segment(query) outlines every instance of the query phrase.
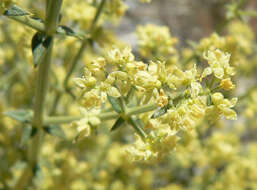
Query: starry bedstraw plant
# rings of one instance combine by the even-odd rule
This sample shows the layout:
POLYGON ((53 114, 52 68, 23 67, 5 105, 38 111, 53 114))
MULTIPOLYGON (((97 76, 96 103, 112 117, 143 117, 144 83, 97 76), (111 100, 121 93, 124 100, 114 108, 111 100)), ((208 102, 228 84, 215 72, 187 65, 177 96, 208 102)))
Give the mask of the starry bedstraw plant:
MULTIPOLYGON (((223 161, 229 160, 229 156, 234 154, 230 147, 232 143, 237 144, 232 137, 217 133, 212 133, 212 128, 208 127, 207 132, 201 136, 202 131, 206 123, 210 126, 218 125, 222 118, 233 120, 237 120, 237 114, 234 109, 238 100, 233 93, 237 85, 235 81, 240 73, 251 74, 257 65, 247 64, 250 56, 252 62, 256 62, 254 39, 254 35, 247 25, 234 19, 239 19, 243 20, 244 16, 256 16, 256 12, 240 10, 244 1, 234 1, 228 7, 227 19, 225 24, 228 28, 228 36, 221 36, 217 33, 213 33, 210 37, 204 38, 198 43, 192 42, 190 48, 179 51, 176 47, 178 39, 172 36, 168 27, 151 24, 137 26, 136 32, 138 39, 138 59, 134 54, 130 46, 118 40, 112 32, 105 28, 105 22, 117 24, 128 8, 124 2, 120 0, 78 1, 78 4, 71 1, 53 0, 46 0, 44 13, 32 13, 22 8, 18 1, 0 0, 0 10, 2 15, 36 31, 31 38, 31 49, 25 48, 21 54, 18 50, 16 63, 24 57, 32 63, 29 67, 33 69, 34 76, 29 75, 27 79, 22 78, 22 82, 29 81, 28 86, 18 85, 10 88, 14 94, 20 94, 31 91, 30 85, 34 86, 31 100, 24 99, 20 102, 29 101, 24 107, 27 108, 33 105, 33 109, 8 111, 4 114, 19 122, 23 126, 21 138, 21 147, 27 147, 22 159, 26 163, 23 171, 13 183, 3 182, 3 186, 9 189, 22 190, 36 187, 36 179, 45 156, 51 153, 57 164, 63 157, 69 156, 63 163, 68 163, 65 171, 75 168, 85 175, 90 173, 92 179, 96 181, 101 173, 101 161, 106 158, 115 165, 119 165, 119 157, 122 161, 122 167, 131 166, 136 163, 160 163, 172 154, 178 161, 182 156, 185 161, 192 156, 183 157, 187 153, 191 153, 192 147, 182 153, 184 148, 188 146, 187 141, 191 142, 201 153, 196 162, 208 159, 206 155, 210 151, 210 159, 213 165, 222 167, 223 161), (70 147, 77 148, 81 142, 92 139, 104 150, 94 162, 94 166, 78 163, 73 156, 78 153, 70 153, 70 147), (52 141, 46 140, 46 134, 59 137, 68 148, 62 153, 53 151, 52 141), (121 132, 121 138, 125 138, 126 145, 119 145, 109 138, 113 132, 121 132), (103 127, 108 129, 108 140, 97 134, 103 127), (67 138, 62 126, 73 128, 75 133, 70 132, 67 138), (108 150, 118 156, 108 156, 108 150), (219 158, 212 149, 220 152, 219 158), (72 76, 76 71, 81 71, 77 76, 72 76), (201 143, 194 141, 199 136, 201 143)), ((256 85, 239 97, 239 101, 248 100, 245 112, 247 118, 253 118, 256 111, 250 102, 256 102, 256 85)), ((0 89, 20 72, 30 69, 22 64, 11 71, 0 80, 0 89)), ((7 48, 3 58, 9 61, 13 54, 7 48)), ((79 181, 77 186, 87 187, 91 190, 94 183, 88 182, 88 186, 82 185, 79 181)), ((27 35, 17 37, 22 46, 27 35)), ((57 168, 50 176, 58 176, 60 172, 57 168)), ((11 39, 7 30, 3 29, 4 34, 11 39)), ((150 3, 150 0, 141 0, 141 2, 150 3)), ((0 135, 0 142, 6 137, 0 135)), ((210 166, 198 171, 204 172, 210 166)), ((45 183, 46 190, 51 184, 45 183)), ((32 5, 34 1, 28 1, 28 5, 32 5)), ((0 111, 2 114, 2 105, 0 101, 0 111)), ((26 29, 19 26, 21 31, 26 29)), ((4 120, 4 125, 9 122, 4 120)), ((84 160, 82 155, 79 159, 84 160)), ((0 43, 2 37, 0 32, 0 43)))

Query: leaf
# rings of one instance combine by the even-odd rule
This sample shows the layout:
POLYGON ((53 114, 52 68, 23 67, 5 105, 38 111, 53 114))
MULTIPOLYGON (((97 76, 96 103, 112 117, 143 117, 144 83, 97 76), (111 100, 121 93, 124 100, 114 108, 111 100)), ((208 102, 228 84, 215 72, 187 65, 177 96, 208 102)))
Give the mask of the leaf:
POLYGON ((6 16, 23 16, 31 14, 27 12, 21 8, 16 5, 14 5, 9 9, 4 12, 5 17, 6 16))
POLYGON ((135 118, 130 117, 129 119, 128 117, 128 122, 135 130, 138 135, 141 136, 142 140, 146 139, 147 137, 147 135, 143 129, 144 128, 140 128, 142 127, 138 124, 137 120, 133 119, 135 118))
POLYGON ((209 106, 213 105, 210 93, 207 97, 207 106, 209 106))
POLYGON ((53 136, 60 137, 58 138, 66 139, 66 135, 64 131, 60 126, 54 125, 49 125, 51 126, 46 126, 43 128, 45 132, 53 136))
POLYGON ((167 106, 163 106, 165 107, 158 108, 151 117, 153 119, 157 118, 163 115, 167 112, 168 107, 167 106))
POLYGON ((108 95, 107 97, 109 101, 112 106, 112 108, 113 108, 115 112, 120 113, 121 113, 121 109, 118 99, 112 96, 110 96, 108 95))
POLYGON ((46 37, 44 33, 38 32, 33 36, 32 40, 31 45, 33 56, 33 61, 35 68, 38 64, 39 65, 43 58, 46 54, 49 47, 52 41, 52 37, 47 36, 46 37))
POLYGON ((32 127, 28 125, 26 125, 23 130, 23 133, 21 139, 20 146, 23 147, 28 141, 32 135, 32 127))
POLYGON ((13 110, 15 111, 11 111, 5 112, 5 115, 9 116, 11 118, 21 122, 26 123, 30 122, 33 116, 33 112, 30 110, 13 110))
POLYGON ((73 36, 75 33, 72 29, 66 26, 60 25, 59 27, 58 25, 57 32, 61 33, 65 33, 66 35, 73 36))
POLYGON ((125 123, 125 120, 121 117, 119 117, 114 124, 111 129, 111 131, 113 131, 117 129, 125 123))

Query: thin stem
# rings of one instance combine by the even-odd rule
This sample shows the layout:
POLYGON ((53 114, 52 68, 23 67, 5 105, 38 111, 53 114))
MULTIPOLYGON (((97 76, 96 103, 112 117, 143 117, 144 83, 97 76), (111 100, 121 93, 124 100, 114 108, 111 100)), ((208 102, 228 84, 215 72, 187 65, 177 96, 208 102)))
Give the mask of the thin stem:
POLYGON ((90 29, 91 33, 93 31, 99 18, 101 14, 103 9, 106 2, 106 0, 102 0, 97 10, 96 14, 94 18, 91 26, 90 29))
POLYGON ((127 112, 127 116, 136 115, 147 112, 152 111, 153 111, 158 108, 158 106, 155 102, 154 104, 139 106, 131 108, 128 108, 127 112))
MULTIPOLYGON (((45 24, 43 22, 36 19, 28 15, 24 15, 26 16, 6 16, 6 17, 16 21, 31 28, 36 30, 40 32, 45 32, 46 30, 45 24)), ((67 34, 61 27, 57 27, 55 33, 58 34, 63 35, 67 35, 72 36, 79 39, 80 40, 84 41, 90 38, 89 34, 85 33, 78 31, 80 32, 75 32, 71 34, 67 34)))
MULTIPOLYGON (((78 115, 80 116, 58 116, 46 117, 44 120, 44 125, 55 124, 59 124, 70 123, 81 119, 85 116, 81 115, 78 115)), ((128 107, 126 116, 138 115, 139 114, 151 111, 153 111, 158 108, 158 105, 156 104, 149 104, 151 105, 136 106, 138 107, 129 108, 128 107)), ((119 116, 119 114, 113 111, 108 111, 110 112, 104 112, 99 114, 98 117, 103 121, 115 119, 119 116)))
MULTIPOLYGON (((81 58, 84 51, 87 46, 88 42, 88 39, 84 39, 79 49, 77 54, 75 56, 73 60, 66 76, 63 83, 64 89, 67 91, 65 92, 69 92, 68 85, 70 79, 72 75, 75 70, 78 63, 80 59, 81 58)), ((90 33, 92 36, 92 33, 94 30, 98 20, 102 12, 104 6, 106 2, 106 0, 102 0, 98 8, 95 16, 92 22, 90 29, 90 33)), ((57 106, 61 98, 62 94, 59 92, 58 92, 54 101, 54 106, 50 113, 53 114, 55 113, 57 106)))
POLYGON ((144 131, 137 123, 134 118, 130 117, 129 117, 127 122, 134 128, 137 134, 141 136, 142 140, 145 140, 147 137, 147 135, 144 131))
POLYGON ((82 43, 82 44, 78 52, 73 60, 71 64, 71 66, 64 80, 63 85, 66 90, 68 87, 68 83, 71 76, 75 69, 77 64, 79 61, 83 53, 83 52, 86 47, 87 43, 82 43))
MULTIPOLYGON (((84 40, 77 54, 74 59, 68 72, 66 77, 65 78, 64 82, 64 86, 66 89, 70 78, 76 67, 78 62, 79 62, 80 59, 84 50, 85 49, 88 42, 88 40, 84 40)), ((101 14, 106 1, 107 0, 102 0, 98 8, 95 16, 93 20, 92 24, 90 28, 90 35, 93 32, 97 22, 101 14)))
POLYGON ((25 16, 7 16, 7 18, 9 18, 25 25, 30 27, 31 28, 41 32, 44 32, 45 31, 45 27, 44 23, 41 22, 35 19, 31 18, 32 17, 27 15, 25 16))

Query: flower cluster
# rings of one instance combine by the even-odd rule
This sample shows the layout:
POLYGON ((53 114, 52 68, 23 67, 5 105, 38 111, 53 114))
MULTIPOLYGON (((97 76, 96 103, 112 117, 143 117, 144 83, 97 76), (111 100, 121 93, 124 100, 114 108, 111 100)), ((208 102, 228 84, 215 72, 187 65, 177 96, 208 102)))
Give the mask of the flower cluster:
MULTIPOLYGON (((86 65, 83 78, 75 78, 74 80, 79 88, 78 95, 80 104, 87 109, 108 107, 108 105, 113 107, 113 104, 108 97, 113 97, 120 100, 125 99, 126 101, 123 106, 133 110, 133 106, 146 106, 150 104, 156 105, 156 109, 138 116, 139 121, 141 121, 145 127, 141 129, 147 133, 145 137, 137 136, 134 144, 126 151, 131 155, 133 160, 141 160, 150 161, 159 160, 170 152, 175 149, 179 136, 177 135, 179 131, 190 131, 206 116, 214 115, 217 119, 223 115, 228 119, 236 119, 236 113, 231 109, 236 103, 236 97, 230 101, 224 98, 221 92, 212 93, 210 89, 203 85, 207 80, 201 80, 211 74, 222 82, 217 88, 230 90, 234 86, 231 82, 227 81, 229 76, 234 75, 234 69, 230 66, 229 61, 230 55, 217 49, 208 51, 203 54, 203 58, 205 58, 210 66, 205 68, 201 75, 196 65, 191 69, 184 71, 176 67, 169 67, 163 62, 151 62, 147 64, 140 61, 136 61, 134 56, 129 48, 120 49, 115 48, 110 50, 106 55, 93 61, 86 65), (133 90, 133 99, 128 98, 133 90), (211 96, 210 103, 206 100, 211 96)), ((125 112, 120 115, 126 121, 129 117, 125 112)), ((215 121, 215 117, 208 117, 212 120, 215 121)), ((77 128, 80 132, 81 127, 77 128)), ((82 124, 84 120, 78 123, 82 124)))
MULTIPOLYGON (((12 0, 0 0, 0 159, 0 189, 61 189, 82 190, 86 189, 133 190, 142 189, 153 190, 191 190, 195 189, 218 190, 235 190, 257 189, 257 135, 256 131, 257 99, 256 73, 257 63, 256 32, 246 23, 247 19, 235 20, 245 14, 237 4, 244 4, 248 1, 233 1, 225 29, 222 35, 215 33, 202 39, 198 42, 190 42, 190 46, 175 48, 177 41, 170 33, 168 27, 149 24, 137 27, 138 45, 133 50, 120 40, 111 27, 120 21, 128 7, 132 7, 136 1, 112 0, 67 0, 63 1, 60 23, 66 33, 55 35, 48 89, 44 104, 44 112, 41 129, 32 126, 33 114, 32 108, 35 103, 35 90, 39 87, 36 83, 39 67, 34 68, 31 47, 31 38, 44 19, 44 2, 54 1, 12 0), (11 7, 15 15, 24 9, 34 13, 27 16, 8 16, 2 14, 11 7), (35 167, 31 161, 38 163, 35 167), (17 2, 19 7, 13 7, 17 2), (98 18, 94 19, 98 11, 98 18), (44 138, 38 138, 41 134, 44 138)), ((154 2, 154 6, 140 5, 151 8, 158 4, 154 2)), ((148 4, 151 0, 139 0, 148 4)), ((256 14, 253 9, 250 14, 256 14)))
POLYGON ((169 58, 171 60, 177 57, 177 52, 175 48, 175 46, 177 43, 177 38, 171 36, 170 33, 169 28, 165 26, 159 26, 151 24, 146 24, 148 25, 140 26, 137 29, 137 34, 139 39, 138 44, 140 53, 143 57, 151 59, 158 59, 165 60, 169 58))

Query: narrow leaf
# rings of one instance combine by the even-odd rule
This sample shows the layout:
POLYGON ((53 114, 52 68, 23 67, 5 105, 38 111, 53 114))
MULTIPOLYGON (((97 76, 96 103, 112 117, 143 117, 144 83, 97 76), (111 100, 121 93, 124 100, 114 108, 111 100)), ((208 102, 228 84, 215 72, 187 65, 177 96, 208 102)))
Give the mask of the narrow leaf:
POLYGON ((26 125, 23 130, 23 133, 21 139, 20 146, 23 147, 28 141, 32 135, 32 127, 28 125, 26 125))
POLYGON ((13 110, 15 111, 11 111, 5 112, 5 115, 9 116, 11 118, 21 122, 26 123, 30 122, 33 116, 33 112, 30 110, 13 110))
POLYGON ((23 16, 31 14, 27 12, 21 8, 16 5, 14 5, 9 9, 4 12, 5 17, 6 16, 23 16))
POLYGON ((53 136, 60 137, 58 138, 66 139, 66 135, 64 131, 60 126, 54 125, 49 125, 51 126, 46 126, 43 128, 45 131, 47 133, 53 136))
POLYGON ((66 26, 61 25, 57 28, 57 32, 61 33, 65 33, 66 35, 73 36, 75 33, 72 29, 66 26))
POLYGON ((45 34, 38 32, 33 36, 32 40, 31 45, 33 56, 33 60, 35 68, 38 64, 39 65, 43 58, 46 54, 47 50, 49 47, 51 43, 52 39, 52 37, 45 36, 45 34))
POLYGON ((141 136, 142 140, 145 140, 147 138, 147 134, 145 132, 141 127, 142 126, 138 125, 137 121, 132 118, 131 116, 128 120, 128 122, 135 130, 138 135, 141 136))
POLYGON ((111 129, 111 131, 113 131, 117 129, 125 123, 125 120, 121 117, 119 117, 114 124, 111 129))
POLYGON ((159 117, 165 114, 166 113, 168 108, 166 107, 168 106, 163 106, 165 107, 158 108, 151 117, 152 118, 154 119, 159 117))
POLYGON ((113 108, 115 112, 120 113, 121 113, 121 109, 118 99, 114 97, 107 95, 109 96, 107 96, 109 101, 113 108))
POLYGON ((211 95, 208 95, 207 98, 207 106, 211 106, 213 103, 212 102, 211 95))

